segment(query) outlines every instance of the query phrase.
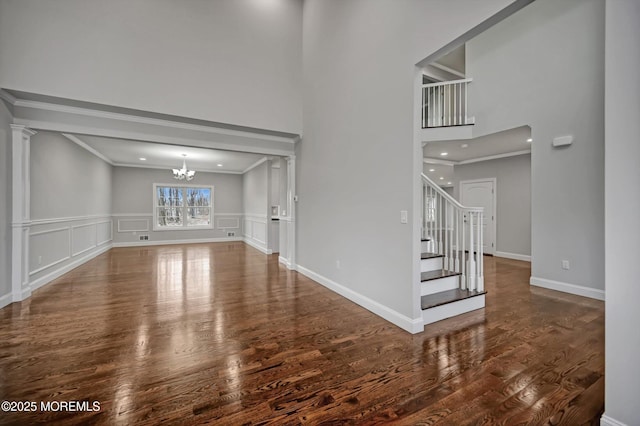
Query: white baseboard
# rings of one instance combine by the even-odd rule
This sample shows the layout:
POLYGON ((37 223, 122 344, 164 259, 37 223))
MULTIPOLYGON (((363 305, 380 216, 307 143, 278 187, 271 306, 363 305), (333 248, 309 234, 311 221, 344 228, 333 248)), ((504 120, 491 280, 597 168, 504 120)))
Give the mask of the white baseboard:
POLYGON ((545 279, 532 276, 530 278, 530 285, 532 285, 558 291, 604 301, 605 299, 605 291, 568 283, 545 279))
MULTIPOLYGON (((37 279, 30 282, 29 293, 45 285, 66 273, 85 263, 103 253, 111 249, 112 245, 110 244, 105 244, 104 246, 84 256, 78 258, 56 270, 49 273, 37 279)), ((27 296, 23 298, 29 297, 27 296)))
POLYGON ((524 261, 531 262, 531 256, 529 255, 525 255, 513 253, 497 251, 494 254, 494 256, 498 257, 511 259, 524 261))
POLYGON ((399 327, 413 334, 422 332, 424 330, 422 318, 412 319, 384 305, 316 273, 302 266, 297 265, 297 271, 309 278, 348 299, 399 327))
POLYGON ((603 414, 601 418, 600 425, 601 426, 626 426, 628 425, 624 423, 607 416, 606 414, 603 414))
POLYGON ((262 245, 259 244, 246 237, 243 240, 245 243, 257 249, 265 254, 269 254, 268 255, 272 254, 272 250, 268 249, 262 245))
POLYGON ((144 241, 122 242, 113 243, 113 247, 134 247, 143 246, 166 245, 180 244, 201 243, 226 242, 234 242, 243 241, 243 237, 221 237, 219 238, 197 239, 164 240, 158 241, 144 241))
POLYGON ((284 265, 288 268, 290 268, 290 262, 285 258, 281 256, 279 256, 278 259, 279 263, 283 264, 284 265))
POLYGON ((12 303, 13 299, 12 296, 12 292, 0 297, 0 309, 12 303))

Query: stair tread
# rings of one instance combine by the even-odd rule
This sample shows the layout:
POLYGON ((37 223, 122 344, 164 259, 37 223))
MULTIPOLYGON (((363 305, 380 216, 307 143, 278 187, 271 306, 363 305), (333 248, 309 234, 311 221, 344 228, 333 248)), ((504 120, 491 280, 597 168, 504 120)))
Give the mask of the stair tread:
POLYGON ((454 289, 428 295, 421 297, 421 308, 423 310, 451 303, 461 300, 486 294, 486 291, 482 291, 454 289))
POLYGON ((432 253, 428 252, 424 252, 422 253, 421 254, 421 259, 441 258, 444 257, 444 255, 440 254, 432 253))
POLYGON ((432 271, 421 272, 421 282, 452 276, 456 276, 461 275, 461 273, 447 270, 443 269, 440 269, 432 271))

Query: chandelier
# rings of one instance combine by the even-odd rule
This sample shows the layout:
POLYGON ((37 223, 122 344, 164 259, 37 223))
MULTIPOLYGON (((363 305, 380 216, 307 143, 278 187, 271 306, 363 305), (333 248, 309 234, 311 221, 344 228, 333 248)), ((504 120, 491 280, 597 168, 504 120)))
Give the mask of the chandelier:
POLYGON ((183 165, 181 169, 172 169, 173 173, 173 177, 178 180, 182 180, 191 181, 194 177, 196 172, 192 170, 188 170, 186 166, 186 159, 187 154, 182 154, 182 155, 185 159, 183 159, 183 165))

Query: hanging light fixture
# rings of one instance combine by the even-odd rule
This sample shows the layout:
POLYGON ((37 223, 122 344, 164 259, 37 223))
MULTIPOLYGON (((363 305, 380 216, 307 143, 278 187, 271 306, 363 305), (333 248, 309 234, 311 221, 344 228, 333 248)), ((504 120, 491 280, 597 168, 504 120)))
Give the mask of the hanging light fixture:
POLYGON ((182 155, 185 159, 183 159, 183 165, 181 169, 172 169, 173 171, 173 177, 178 180, 182 180, 191 181, 194 177, 196 172, 192 170, 188 170, 186 166, 186 159, 187 154, 182 154, 182 155))

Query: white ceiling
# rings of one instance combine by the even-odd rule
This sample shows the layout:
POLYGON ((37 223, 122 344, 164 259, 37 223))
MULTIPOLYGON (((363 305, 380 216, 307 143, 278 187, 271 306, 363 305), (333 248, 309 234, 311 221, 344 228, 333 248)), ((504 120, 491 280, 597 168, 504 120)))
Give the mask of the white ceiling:
POLYGON ((428 142, 423 148, 424 162, 423 169, 425 174, 441 186, 453 186, 447 182, 454 182, 454 166, 459 165, 514 155, 518 155, 531 151, 531 143, 526 141, 531 137, 531 130, 529 126, 520 127, 473 139, 441 141, 428 142), (443 152, 448 154, 442 157, 443 152), (464 149, 462 145, 468 145, 464 149))
POLYGON ((167 169, 181 167, 183 159, 182 154, 186 154, 187 167, 192 170, 201 171, 235 173, 241 173, 264 157, 264 155, 231 151, 209 149, 196 147, 180 146, 149 142, 81 135, 71 135, 70 139, 77 143, 84 144, 101 155, 105 159, 114 165, 123 166, 143 167, 167 169), (140 158, 147 158, 141 161, 140 158))
POLYGON ((524 126, 472 139, 428 142, 423 149, 425 159, 429 160, 453 162, 452 164, 459 162, 470 162, 487 157, 512 154, 530 150, 532 145, 526 141, 531 137, 531 130, 529 126, 524 126), (446 157, 440 154, 446 152, 446 157), (463 148, 464 144, 468 147, 463 148))

